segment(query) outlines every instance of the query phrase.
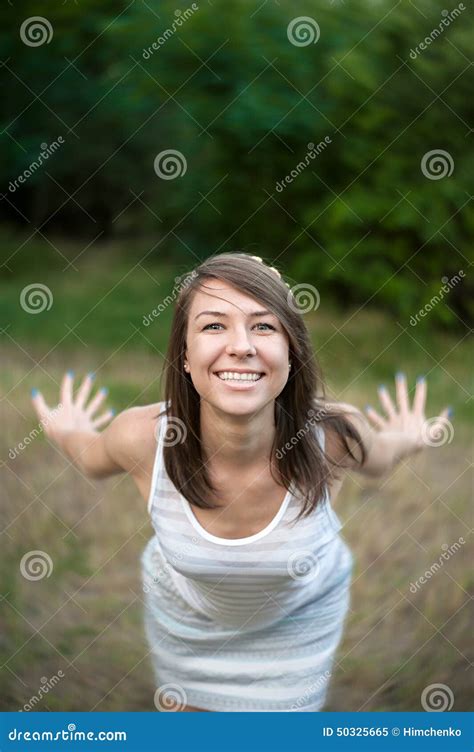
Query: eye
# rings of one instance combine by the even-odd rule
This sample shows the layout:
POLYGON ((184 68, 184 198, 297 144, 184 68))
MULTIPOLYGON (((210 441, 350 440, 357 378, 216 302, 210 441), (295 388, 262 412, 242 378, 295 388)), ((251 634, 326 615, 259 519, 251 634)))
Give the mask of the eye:
MULTIPOLYGON (((276 327, 268 323, 264 322, 261 322, 253 326, 265 326, 269 328, 271 330, 276 331, 276 327)), ((202 331, 208 330, 209 329, 210 331, 210 327, 218 326, 222 326, 223 325, 217 322, 215 322, 205 326, 202 331)))

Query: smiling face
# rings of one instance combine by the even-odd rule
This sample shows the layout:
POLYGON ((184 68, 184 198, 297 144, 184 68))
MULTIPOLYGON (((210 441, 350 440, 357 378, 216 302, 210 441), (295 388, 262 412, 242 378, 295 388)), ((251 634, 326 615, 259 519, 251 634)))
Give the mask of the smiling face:
POLYGON ((201 398, 223 411, 235 414, 253 413, 270 403, 280 394, 288 380, 289 366, 289 341, 285 330, 277 317, 257 301, 222 280, 210 278, 205 281, 205 290, 198 289, 193 298, 188 317, 186 338, 187 346, 185 357, 193 384, 201 398))

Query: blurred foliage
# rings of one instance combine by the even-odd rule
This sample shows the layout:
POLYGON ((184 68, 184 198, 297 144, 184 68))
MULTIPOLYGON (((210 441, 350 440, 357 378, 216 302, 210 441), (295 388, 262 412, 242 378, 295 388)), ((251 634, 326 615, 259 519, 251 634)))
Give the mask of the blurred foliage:
MULTIPOLYGON (((36 1, 26 0, 20 9, 3 6, 1 34, 5 60, 0 75, 10 94, 1 101, 4 161, 2 215, 10 232, 22 231, 80 238, 127 239, 129 259, 137 257, 137 238, 154 238, 142 255, 148 268, 163 258, 191 267, 210 254, 239 248, 256 253, 283 269, 287 279, 311 283, 332 300, 381 306, 406 320, 438 293, 443 279, 464 270, 466 276, 430 314, 429 323, 458 328, 471 321, 474 310, 468 243, 474 228, 474 213, 468 203, 473 172, 473 150, 467 138, 472 107, 472 81, 468 76, 470 31, 467 15, 461 14, 414 60, 409 53, 442 21, 443 2, 392 3, 355 0, 341 4, 317 0, 280 4, 230 0, 201 4, 156 51, 151 46, 179 16, 175 2, 82 1, 80 5, 55 3, 40 9, 36 1), (45 14, 55 31, 49 43, 34 47, 23 44, 19 31, 24 18, 45 14), (296 15, 315 18, 321 31, 317 43, 299 47, 289 42, 286 28, 296 15), (420 168, 424 154, 436 148, 448 151, 454 162, 453 175, 437 180, 427 179, 420 168), (186 158, 187 172, 174 180, 160 179, 153 168, 156 155, 166 149, 179 150, 186 158), (7 188, 38 156, 42 145, 61 137, 66 142, 16 191, 7 188), (307 156, 309 143, 319 144, 327 136, 332 142, 281 192, 275 188, 307 156)), ((8 262, 0 271, 7 280, 32 268, 34 254, 26 241, 19 252, 7 249, 8 262)), ((64 267, 62 259, 54 252, 40 266, 64 267)), ((87 253, 101 253, 99 243, 87 253)))

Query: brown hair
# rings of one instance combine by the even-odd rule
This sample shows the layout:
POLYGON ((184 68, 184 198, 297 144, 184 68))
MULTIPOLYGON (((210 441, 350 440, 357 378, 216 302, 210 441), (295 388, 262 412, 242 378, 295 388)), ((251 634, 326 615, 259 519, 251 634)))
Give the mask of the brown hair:
POLYGON ((190 374, 183 370, 189 310, 196 290, 206 288, 205 281, 211 278, 222 280, 258 301, 278 317, 289 338, 289 356, 292 366, 287 383, 275 400, 275 421, 276 431, 271 453, 276 458, 278 471, 286 488, 293 484, 294 491, 302 496, 302 507, 297 519, 310 513, 324 497, 331 472, 328 463, 336 464, 322 451, 314 430, 309 430, 308 425, 325 425, 334 431, 348 454, 363 465, 366 458, 366 451, 358 431, 336 404, 327 401, 321 368, 314 356, 309 334, 301 312, 292 293, 282 278, 269 267, 244 253, 236 252, 216 255, 205 260, 187 278, 187 283, 178 296, 171 329, 165 367, 165 406, 160 415, 166 414, 169 422, 163 452, 166 471, 173 485, 190 503, 202 508, 218 508, 207 498, 217 492, 211 483, 202 452, 200 432, 200 396, 193 385, 190 374), (361 449, 361 459, 354 458, 346 438, 354 439, 361 449), (175 439, 169 440, 169 431, 175 434, 175 439))

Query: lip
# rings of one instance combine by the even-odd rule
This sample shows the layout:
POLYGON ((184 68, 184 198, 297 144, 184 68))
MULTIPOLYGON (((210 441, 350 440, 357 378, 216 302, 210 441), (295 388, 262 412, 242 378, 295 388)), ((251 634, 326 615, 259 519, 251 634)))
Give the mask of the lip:
POLYGON ((241 374, 245 373, 256 374, 260 374, 265 375, 265 372, 258 371, 250 369, 243 369, 231 367, 230 367, 226 369, 219 369, 219 371, 213 372, 216 374, 224 372, 236 372, 241 374))

